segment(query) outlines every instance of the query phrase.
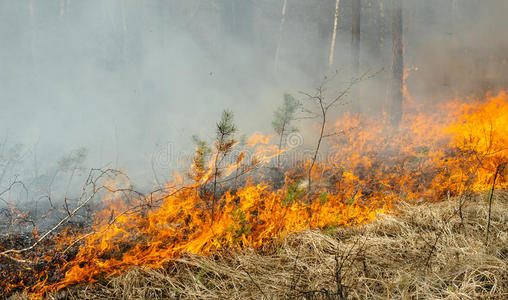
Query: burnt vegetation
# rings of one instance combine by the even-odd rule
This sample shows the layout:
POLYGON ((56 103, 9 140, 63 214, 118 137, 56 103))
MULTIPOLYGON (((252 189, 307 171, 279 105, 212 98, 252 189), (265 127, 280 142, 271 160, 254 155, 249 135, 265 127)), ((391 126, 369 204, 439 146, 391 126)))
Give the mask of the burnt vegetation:
MULTIPOLYGON (((163 281, 180 276, 188 258, 192 263, 191 274, 197 278, 195 284, 208 286, 212 293, 222 293, 224 276, 209 270, 202 258, 189 253, 200 253, 214 260, 215 267, 224 264, 236 265, 244 254, 234 254, 238 250, 256 249, 260 259, 289 260, 281 254, 293 250, 289 244, 301 238, 287 233, 307 228, 323 230, 299 234, 314 236, 314 242, 327 244, 327 249, 308 248, 304 270, 299 253, 286 264, 288 268, 280 279, 290 276, 289 284, 281 282, 279 288, 269 287, 263 272, 255 269, 258 262, 248 265, 241 261, 237 269, 245 274, 252 287, 244 290, 231 287, 237 297, 259 294, 263 296, 346 299, 360 297, 362 292, 371 295, 391 295, 390 280, 396 276, 383 274, 405 261, 416 269, 406 271, 407 281, 419 267, 425 273, 436 267, 437 260, 449 260, 450 251, 443 253, 445 245, 469 236, 474 240, 471 251, 480 251, 495 261, 493 268, 506 266, 506 254, 501 245, 505 237, 500 234, 505 226, 500 215, 506 201, 504 192, 495 190, 506 186, 505 144, 497 142, 500 132, 491 132, 485 135, 485 130, 507 130, 490 126, 499 121, 495 113, 477 137, 469 125, 483 126, 485 111, 492 108, 505 110, 507 95, 503 94, 465 110, 462 118, 470 121, 456 124, 445 118, 432 115, 425 117, 436 121, 429 126, 452 128, 468 138, 451 147, 449 135, 443 133, 441 138, 426 134, 418 137, 419 127, 411 128, 419 116, 407 111, 405 123, 394 129, 390 123, 346 113, 333 126, 326 123, 327 110, 347 94, 350 84, 330 101, 325 103, 323 85, 317 89, 317 97, 304 93, 306 104, 286 94, 282 105, 274 115, 275 138, 257 135, 237 141, 235 135, 238 131, 231 112, 224 111, 216 125, 216 137, 210 143, 194 135, 195 151, 189 172, 174 183, 148 193, 136 192, 125 173, 111 169, 91 169, 78 199, 64 198, 58 208, 50 200, 47 215, 56 210, 60 215, 59 221, 42 230, 19 207, 3 212, 9 216, 1 240, 2 284, 9 296, 23 291, 37 297, 62 289, 56 296, 93 298, 94 293, 72 285, 98 281, 107 287, 103 292, 114 293, 123 279, 108 279, 111 274, 137 274, 131 266, 142 263, 155 269, 147 278, 156 277, 163 281), (309 146, 283 146, 289 132, 300 134, 291 124, 311 116, 316 104, 321 108, 319 140, 292 163, 280 157, 309 146), (404 238, 414 238, 421 242, 415 249, 398 249, 401 257, 375 260, 371 239, 376 239, 385 234, 385 243, 402 242, 404 238), (362 225, 345 239, 340 237, 343 227, 356 227, 387 213, 403 214, 400 220, 385 216, 375 225, 362 225), (334 160, 317 159, 325 137, 329 148, 340 150, 330 155, 334 160), (446 204, 436 205, 437 220, 432 206, 413 206, 429 201, 445 200, 446 204), (328 279, 319 283, 309 277, 312 272, 323 272, 328 279), (31 223, 32 230, 14 230, 13 223, 31 223), (428 215, 414 224, 414 211, 421 211, 429 210, 428 215), (323 254, 333 260, 318 270, 323 254), (363 288, 352 279, 358 276, 363 279, 363 288), (482 191, 488 192, 484 199, 488 206, 481 203, 482 191), (378 130, 390 132, 387 136, 379 136, 378 130), (100 198, 108 200, 102 206, 96 202, 100 198), (384 226, 399 226, 385 231, 384 226), (274 179, 272 169, 279 169, 274 179), (283 173, 284 183, 277 182, 283 173), (383 272, 381 262, 388 264, 383 272), (331 135, 326 126, 332 126, 331 135), (384 228, 369 231, 376 226, 384 228)), ((490 268, 490 277, 482 279, 466 270, 458 276, 474 281, 473 287, 449 277, 448 291, 428 291, 428 295, 441 296, 465 290, 474 294, 502 295, 507 280, 490 268)), ((60 161, 58 170, 72 174, 82 168, 84 150, 79 150, 60 161)), ((162 291, 159 297, 211 297, 199 287, 199 294, 188 294, 189 290, 176 288, 162 291)), ((403 296, 420 291, 412 282, 397 282, 393 293, 403 296)), ((1 193, 4 197, 18 185, 27 190, 23 182, 15 181, 1 193)))
MULTIPOLYGON (((242 116, 226 109, 216 116, 218 121, 200 120, 200 126, 215 134, 192 136, 192 154, 184 156, 186 170, 174 171, 167 182, 161 181, 151 161, 155 188, 141 189, 122 171, 108 165, 98 169, 88 167, 89 148, 80 147, 66 154, 45 170, 40 169, 36 149, 14 144, 7 138, 0 142, 0 299, 225 299, 325 299, 438 298, 463 299, 483 298, 502 299, 508 295, 508 217, 508 91, 492 83, 475 90, 470 97, 460 97, 469 81, 457 83, 453 101, 446 90, 446 100, 422 102, 411 98, 406 52, 405 15, 407 9, 419 10, 427 6, 402 0, 384 1, 360 0, 305 2, 283 1, 277 6, 273 71, 274 78, 281 69, 290 70, 283 60, 296 52, 283 38, 289 26, 314 28, 319 50, 315 60, 300 62, 313 77, 327 73, 315 89, 285 94, 273 106, 270 134, 242 132, 242 116), (344 34, 351 42, 347 51, 339 48, 344 34), (375 59, 363 59, 368 50, 375 52, 375 59), (380 84, 388 88, 370 91, 368 87, 380 84), (364 98, 380 100, 366 105, 364 98), (385 38, 393 41, 387 52, 385 38), (384 96, 372 95, 383 89, 384 96)), ((187 15, 202 16, 203 11, 215 12, 208 22, 218 22, 226 35, 222 43, 238 42, 239 53, 254 45, 256 15, 272 6, 267 2, 221 0, 189 7, 169 1, 157 7, 198 33, 206 32, 187 15), (179 15, 168 8, 189 9, 179 15)), ((127 23, 122 15, 122 59, 128 60, 126 49, 127 23)), ((61 1, 60 16, 67 14, 70 1, 61 1)), ((450 12, 460 11, 457 2, 450 0, 450 12)), ((469 12, 469 1, 464 1, 463 13, 469 12)), ((210 56, 218 56, 222 49, 212 49, 210 56)))

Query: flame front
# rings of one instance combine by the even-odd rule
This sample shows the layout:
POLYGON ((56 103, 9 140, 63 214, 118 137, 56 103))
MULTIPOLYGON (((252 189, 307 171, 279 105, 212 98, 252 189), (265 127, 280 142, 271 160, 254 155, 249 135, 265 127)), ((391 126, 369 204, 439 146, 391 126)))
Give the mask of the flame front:
MULTIPOLYGON (((225 192, 218 201, 219 208, 213 215, 198 190, 198 184, 162 195, 162 204, 157 208, 116 216, 115 221, 98 223, 91 234, 81 236, 82 244, 77 254, 60 268, 65 275, 51 283, 46 282, 46 271, 39 272, 37 284, 25 287, 37 297, 73 284, 94 282, 103 277, 118 274, 133 266, 160 267, 183 253, 206 254, 228 248, 261 247, 285 236, 290 232, 313 228, 359 225, 374 220, 378 214, 393 213, 393 204, 400 199, 407 201, 437 201, 448 195, 456 195, 466 190, 481 191, 491 186, 496 167, 508 160, 508 92, 502 92, 494 97, 488 97, 486 101, 464 104, 457 99, 435 107, 406 107, 404 121, 398 130, 390 130, 383 118, 367 118, 357 115, 346 114, 334 124, 336 131, 342 133, 328 139, 330 155, 315 165, 312 171, 314 186, 309 200, 304 180, 296 174, 310 164, 305 159, 296 167, 287 172, 284 187, 275 188, 268 182, 257 183, 250 179, 240 188, 225 192)), ((248 141, 247 146, 258 147, 260 162, 281 154, 281 150, 271 146, 267 137, 257 134, 248 141)), ((77 238, 63 232, 60 244, 66 245, 77 238)), ((212 173, 213 161, 200 178, 200 183, 205 182, 212 173)), ((229 176, 245 157, 241 157, 225 169, 229 176)), ((508 183, 505 174, 499 174, 498 187, 507 189, 508 183)), ((99 215, 103 221, 113 209, 122 210, 115 206, 99 215)))

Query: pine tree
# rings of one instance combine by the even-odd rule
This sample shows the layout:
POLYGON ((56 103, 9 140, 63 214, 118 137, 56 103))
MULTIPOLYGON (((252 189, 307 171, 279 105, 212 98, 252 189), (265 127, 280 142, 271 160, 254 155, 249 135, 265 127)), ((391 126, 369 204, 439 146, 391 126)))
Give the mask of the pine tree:
POLYGON ((216 198, 217 186, 217 179, 221 176, 221 172, 220 165, 224 159, 229 153, 237 142, 234 136, 234 134, 238 131, 234 123, 233 118, 234 117, 233 113, 227 110, 223 110, 221 117, 221 120, 216 125, 216 133, 215 150, 213 178, 212 203, 212 220, 215 214, 215 208, 217 200, 216 198))

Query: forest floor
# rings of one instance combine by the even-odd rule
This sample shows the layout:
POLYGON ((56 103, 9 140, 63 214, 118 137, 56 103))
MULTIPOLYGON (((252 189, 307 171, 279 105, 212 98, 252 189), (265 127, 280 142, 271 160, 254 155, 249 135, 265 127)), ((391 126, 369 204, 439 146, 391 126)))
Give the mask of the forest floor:
MULTIPOLYGON (((119 276, 102 279, 90 285, 71 287, 47 297, 51 299, 395 299, 508 299, 508 192, 496 191, 491 212, 491 220, 487 245, 488 195, 475 196, 465 202, 461 218, 457 211, 458 204, 456 200, 416 205, 400 203, 394 215, 382 215, 377 222, 359 227, 331 228, 293 233, 283 240, 258 250, 249 249, 225 251, 209 256, 189 255, 168 262, 166 268, 156 269, 135 268, 119 276)), ((25 295, 15 295, 11 299, 26 299, 25 295)))

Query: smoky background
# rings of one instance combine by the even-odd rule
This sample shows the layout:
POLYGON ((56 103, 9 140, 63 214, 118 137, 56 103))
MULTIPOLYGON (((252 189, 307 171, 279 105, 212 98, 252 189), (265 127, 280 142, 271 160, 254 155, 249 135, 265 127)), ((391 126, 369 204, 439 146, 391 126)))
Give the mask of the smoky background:
MULTIPOLYGON (((300 97, 299 91, 312 91, 328 75, 338 73, 332 89, 339 89, 344 82, 355 75, 351 67, 351 0, 340 0, 337 37, 333 65, 328 65, 334 18, 335 0, 288 0, 284 25, 281 21, 283 0, 192 0, 182 1, 88 0, 1 0, 0 5, 0 163, 0 190, 5 190, 16 180, 24 182, 2 196, 1 206, 41 198, 50 193, 54 199, 77 194, 90 167, 110 167, 124 170, 138 189, 148 191, 158 182, 169 180, 174 169, 184 170, 193 148, 191 136, 195 134, 213 141, 215 123, 224 107, 233 111, 241 134, 257 131, 272 133, 271 123, 274 111, 286 92, 300 97)), ((454 97, 478 96, 507 87, 508 41, 506 37, 508 2, 500 0, 475 1, 471 0, 404 0, 404 39, 408 89, 413 100, 423 103, 437 102, 454 97)), ((366 114, 379 114, 389 101, 392 57, 391 30, 392 0, 362 0, 359 72, 375 72, 376 76, 360 83, 347 100, 366 114)), ((301 130, 305 144, 315 143, 314 131, 310 128, 301 130)), ((339 114, 353 106, 349 105, 335 113, 339 114)))

